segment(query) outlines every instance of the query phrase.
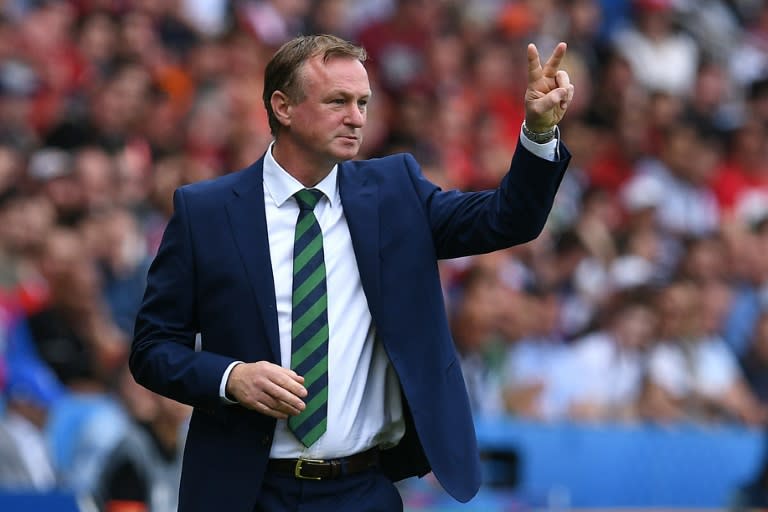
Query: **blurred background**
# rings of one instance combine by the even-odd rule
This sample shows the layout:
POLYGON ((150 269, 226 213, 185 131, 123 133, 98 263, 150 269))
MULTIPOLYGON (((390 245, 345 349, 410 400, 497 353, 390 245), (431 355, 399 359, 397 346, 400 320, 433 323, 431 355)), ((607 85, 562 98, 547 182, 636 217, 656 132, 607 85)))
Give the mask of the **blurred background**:
POLYGON ((445 189, 478 190, 496 186, 508 167, 523 121, 527 42, 534 42, 545 57, 561 39, 570 45, 564 64, 576 86, 576 97, 559 129, 574 157, 544 233, 534 242, 490 255, 440 262, 454 336, 476 417, 485 470, 481 495, 469 505, 454 504, 430 477, 401 485, 408 511, 621 509, 747 509, 768 507, 768 461, 764 435, 768 426, 768 1, 745 0, 0 0, 0 479, 0 510, 173 512, 188 408, 138 387, 125 369, 133 322, 143 291, 145 274, 171 212, 174 188, 243 168, 261 156, 271 139, 261 98, 264 66, 278 45, 300 33, 331 32, 366 46, 373 95, 361 158, 406 151, 415 155, 427 176, 445 189))

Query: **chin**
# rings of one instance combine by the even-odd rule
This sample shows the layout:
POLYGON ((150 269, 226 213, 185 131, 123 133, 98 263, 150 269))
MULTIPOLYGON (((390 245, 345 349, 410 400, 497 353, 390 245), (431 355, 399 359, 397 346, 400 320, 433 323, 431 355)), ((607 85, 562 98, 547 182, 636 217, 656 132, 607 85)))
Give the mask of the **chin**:
POLYGON ((355 151, 347 153, 340 157, 340 160, 344 161, 349 160, 356 158, 359 152, 360 151, 355 151))
POLYGON ((355 158, 358 154, 361 146, 357 144, 353 147, 347 147, 338 151, 334 151, 334 156, 340 161, 350 160, 355 158))

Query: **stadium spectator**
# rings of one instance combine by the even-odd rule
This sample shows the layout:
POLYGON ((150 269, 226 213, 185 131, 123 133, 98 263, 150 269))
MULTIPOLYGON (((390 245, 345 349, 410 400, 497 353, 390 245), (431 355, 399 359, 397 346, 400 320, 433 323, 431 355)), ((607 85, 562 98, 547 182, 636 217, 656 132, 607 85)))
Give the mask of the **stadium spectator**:
POLYGON ((501 381, 505 409, 511 414, 525 418, 548 421, 563 420, 567 415, 566 387, 575 377, 563 363, 568 351, 564 337, 561 331, 560 298, 553 290, 534 290, 526 293, 517 293, 514 300, 505 300, 504 332, 507 336, 509 347, 506 352, 501 381), (512 322, 516 324, 517 336, 511 336, 509 326, 512 322))
POLYGON ((9 309, 31 313, 38 310, 46 299, 47 293, 47 286, 37 270, 36 262, 48 234, 56 221, 54 207, 46 197, 33 193, 25 193, 21 187, 14 185, 0 195, 0 263, 0 283, 2 302, 9 309))
POLYGON ((92 494, 100 509, 106 512, 118 512, 125 510, 140 512, 175 512, 177 508, 177 498, 186 428, 191 411, 190 407, 153 393, 139 386, 125 367, 120 373, 118 392, 129 416, 113 446, 103 457, 97 473, 97 479, 93 484, 92 494))
POLYGON ((684 117, 703 129, 704 133, 712 133, 720 137, 724 137, 742 121, 742 112, 736 97, 737 91, 725 65, 721 61, 711 60, 704 60, 699 66, 692 95, 688 101, 684 103, 684 117))
POLYGON ((6 402, 5 410, 0 416, 0 487, 8 489, 18 489, 42 492, 51 491, 59 486, 59 476, 56 472, 51 451, 46 438, 45 428, 49 411, 64 393, 64 389, 49 370, 38 361, 25 357, 17 357, 12 360, 7 385, 3 393, 6 402))
POLYGON ((754 334, 745 354, 739 359, 747 382, 750 388, 757 398, 764 404, 768 404, 768 312, 761 313, 754 330, 754 334))
POLYGON ((378 83, 386 93, 396 96, 416 85, 422 80, 422 71, 426 64, 426 54, 430 39, 434 36, 441 12, 435 0, 421 0, 417 1, 395 0, 395 11, 385 18, 373 21, 362 28, 355 38, 368 50, 372 79, 378 83))
MULTIPOLYGON (((559 296, 561 308, 561 326, 564 337, 570 338, 578 334, 590 324, 596 311, 595 296, 589 294, 598 288, 589 286, 593 281, 589 276, 596 267, 589 264, 589 253, 584 243, 574 229, 568 229, 559 234, 549 247, 543 242, 534 246, 536 250, 532 256, 530 263, 534 277, 531 284, 537 288, 554 290, 559 296)), ((599 268, 595 272, 599 281, 602 275, 599 268)))
POLYGON ((636 288, 626 290, 613 296, 602 312, 595 330, 584 336, 573 341, 569 346, 563 366, 569 376, 569 382, 560 386, 568 390, 566 410, 569 418, 584 421, 633 421, 639 417, 638 407, 643 391, 647 356, 656 334, 657 317, 652 301, 652 296, 648 290, 636 288))
POLYGON ((751 82, 743 93, 746 96, 744 100, 745 104, 743 107, 745 111, 756 117, 760 122, 764 123, 768 122, 768 77, 764 77, 751 82))
POLYGON ((768 262, 764 257, 766 244, 768 244, 768 219, 764 219, 747 229, 729 229, 723 231, 730 271, 731 284, 733 295, 731 305, 724 320, 723 336, 732 353, 740 358, 747 349, 759 317, 766 304, 766 284, 768 284, 768 262))
POLYGON ((763 157, 768 149, 768 127, 760 120, 753 117, 744 121, 729 137, 729 149, 718 170, 712 185, 722 209, 725 221, 746 224, 753 224, 768 214, 768 165, 763 157))
POLYGON ((466 271, 460 283, 459 299, 454 298, 450 325, 459 355, 459 360, 466 384, 473 413, 484 416, 499 415, 503 409, 501 400, 500 363, 492 359, 494 348, 500 341, 497 327, 501 318, 501 308, 504 300, 503 291, 494 271, 480 266, 474 266, 466 271))
POLYGON ((97 146, 83 148, 75 152, 72 164, 72 171, 82 194, 82 201, 87 212, 96 213, 111 208, 118 200, 118 175, 115 158, 103 149, 97 146))
POLYGON ((69 152, 59 148, 47 147, 34 152, 29 159, 27 174, 33 187, 48 200, 55 210, 55 218, 58 225, 73 227, 85 216, 87 207, 81 186, 74 172, 73 159, 69 152))
POLYGON ((702 421, 738 420, 750 424, 764 424, 766 420, 766 409, 760 405, 746 383, 737 360, 714 329, 724 312, 722 297, 717 287, 702 286, 683 279, 670 284, 662 290, 659 299, 661 322, 660 342, 651 351, 648 368, 648 384, 645 398, 646 412, 652 417, 660 420, 691 419, 702 421))
POLYGON ((627 228, 617 242, 619 249, 619 255, 611 264, 608 270, 610 281, 610 289, 617 290, 654 285, 663 281, 663 270, 661 264, 661 249, 662 241, 658 230, 651 226, 641 224, 627 228))
POLYGON ((95 215, 91 215, 87 221, 82 223, 81 231, 85 237, 90 256, 94 258, 99 272, 99 285, 111 319, 127 338, 132 334, 134 321, 144 291, 146 275, 150 261, 145 238, 139 227, 138 220, 127 208, 112 207, 95 215))
POLYGON ((663 228, 676 236, 711 234, 719 228, 720 214, 716 199, 709 183, 715 170, 714 166, 717 161, 717 148, 708 143, 696 126, 683 123, 677 123, 666 132, 659 159, 651 158, 639 163, 635 169, 635 175, 625 186, 636 186, 637 181, 646 182, 648 187, 654 186, 664 191, 664 200, 658 203, 655 209, 658 221, 663 228))
POLYGON ((110 389, 115 370, 125 359, 127 352, 127 341, 114 323, 102 298, 97 271, 93 260, 86 250, 83 238, 78 232, 67 229, 51 231, 47 238, 40 259, 40 271, 48 286, 49 298, 41 309, 30 314, 17 324, 13 336, 30 339, 41 359, 51 368, 62 383, 70 389, 82 391, 106 391, 110 389))
POLYGON ((614 37, 616 47, 629 62, 636 79, 648 90, 653 92, 661 91, 674 95, 685 95, 694 79, 699 59, 699 48, 691 37, 675 28, 674 21, 674 6, 672 0, 632 0, 634 14, 631 25, 617 32, 614 37))
MULTIPOLYGON (((690 279, 700 284, 718 283, 726 280, 729 276, 726 245, 721 236, 714 234, 709 236, 687 238, 682 240, 683 247, 682 254, 677 264, 676 274, 684 278, 690 279)), ((720 327, 716 331, 721 332, 720 327)))

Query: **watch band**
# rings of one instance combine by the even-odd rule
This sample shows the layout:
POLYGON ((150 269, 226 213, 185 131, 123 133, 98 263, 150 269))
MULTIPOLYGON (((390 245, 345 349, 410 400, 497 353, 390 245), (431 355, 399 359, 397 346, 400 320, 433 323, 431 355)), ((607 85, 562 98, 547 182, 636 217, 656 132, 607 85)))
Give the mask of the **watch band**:
POLYGON ((522 131, 525 137, 532 141, 536 143, 541 144, 548 142, 554 139, 556 135, 557 131, 557 124, 550 129, 544 132, 534 132, 529 129, 524 121, 522 125, 522 131))

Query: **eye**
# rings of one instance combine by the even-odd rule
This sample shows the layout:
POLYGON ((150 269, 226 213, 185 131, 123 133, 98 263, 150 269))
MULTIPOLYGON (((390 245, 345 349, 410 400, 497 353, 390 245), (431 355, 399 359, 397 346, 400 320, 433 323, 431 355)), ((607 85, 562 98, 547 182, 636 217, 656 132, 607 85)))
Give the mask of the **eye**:
POLYGON ((362 100, 358 101, 358 107, 362 109, 367 107, 368 103, 368 100, 366 99, 364 100, 362 100))

